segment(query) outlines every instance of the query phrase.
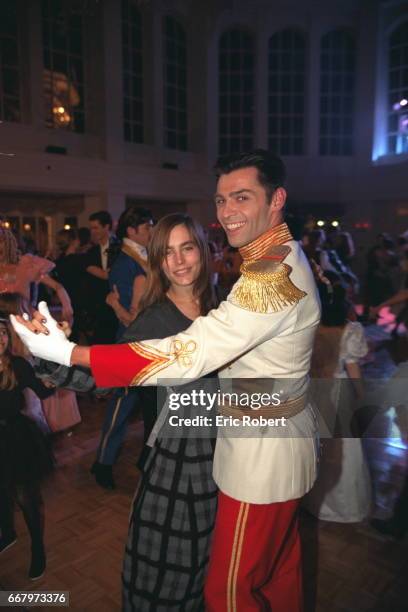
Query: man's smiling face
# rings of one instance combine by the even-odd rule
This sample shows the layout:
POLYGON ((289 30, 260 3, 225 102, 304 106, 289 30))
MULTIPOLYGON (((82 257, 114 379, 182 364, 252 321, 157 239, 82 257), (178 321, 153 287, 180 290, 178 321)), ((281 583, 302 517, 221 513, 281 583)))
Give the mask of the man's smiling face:
POLYGON ((225 231, 230 245, 238 248, 247 245, 269 229, 282 221, 281 209, 284 203, 286 194, 282 188, 278 188, 273 195, 269 203, 265 189, 258 179, 258 170, 254 167, 247 167, 221 175, 218 181, 215 199, 218 220, 225 231))

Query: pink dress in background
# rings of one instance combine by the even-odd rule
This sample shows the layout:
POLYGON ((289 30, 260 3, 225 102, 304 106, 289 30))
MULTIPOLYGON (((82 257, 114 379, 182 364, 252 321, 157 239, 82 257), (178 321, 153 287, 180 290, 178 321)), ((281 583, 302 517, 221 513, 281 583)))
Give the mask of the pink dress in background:
POLYGON ((43 400, 43 412, 49 427, 52 432, 64 431, 81 422, 81 417, 78 406, 75 392, 64 389, 57 389, 55 394, 43 400))
POLYGON ((18 264, 0 264, 0 293, 8 292, 9 293, 17 293, 22 296, 24 300, 29 301, 30 297, 30 283, 41 283, 41 278, 49 273, 55 268, 55 264, 48 259, 29 254, 24 254, 21 258, 18 264))
MULTIPOLYGON (((44 432, 48 426, 52 432, 63 431, 81 422, 81 418, 75 392, 62 389, 57 389, 55 394, 43 400, 41 412, 41 402, 32 391, 27 389, 25 414, 35 420, 44 432)), ((55 268, 55 264, 48 259, 29 254, 21 256, 19 264, 0 264, 0 293, 16 293, 21 295, 27 306, 30 301, 30 283, 40 283, 41 279, 55 268)))

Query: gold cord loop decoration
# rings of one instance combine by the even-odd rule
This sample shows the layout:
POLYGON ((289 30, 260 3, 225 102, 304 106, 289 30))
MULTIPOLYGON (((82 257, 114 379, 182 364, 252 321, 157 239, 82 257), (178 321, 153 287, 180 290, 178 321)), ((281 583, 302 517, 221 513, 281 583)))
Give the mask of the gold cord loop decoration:
POLYGON ((192 355, 197 349, 196 341, 192 340, 185 342, 176 339, 172 342, 170 351, 169 353, 161 351, 150 345, 144 343, 136 342, 129 343, 129 347, 137 354, 144 357, 150 361, 143 369, 139 371, 131 382, 130 386, 134 386, 142 383, 152 376, 172 365, 176 360, 184 367, 189 367, 193 364, 192 355))
POLYGON ((184 343, 180 340, 174 340, 172 344, 171 352, 175 358, 183 367, 189 367, 193 364, 191 355, 195 352, 197 348, 197 344, 194 340, 190 340, 186 343, 184 343))

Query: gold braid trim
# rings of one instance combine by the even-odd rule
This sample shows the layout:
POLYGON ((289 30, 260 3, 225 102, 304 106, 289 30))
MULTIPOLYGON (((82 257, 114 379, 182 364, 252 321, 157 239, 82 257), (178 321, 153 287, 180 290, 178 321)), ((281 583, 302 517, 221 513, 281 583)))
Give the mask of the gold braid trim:
POLYGON ((245 262, 253 261, 259 259, 264 256, 269 249, 274 246, 278 246, 294 239, 293 238, 286 223, 283 223, 272 228, 247 245, 239 249, 240 254, 245 262))
POLYGON ((147 260, 142 259, 135 251, 126 245, 123 245, 121 251, 136 261, 143 269, 146 273, 148 270, 148 264, 147 260))
POLYGON ((133 342, 128 345, 135 353, 151 361, 143 368, 139 371, 131 382, 129 386, 136 386, 141 384, 148 378, 170 365, 174 360, 171 355, 158 350, 154 347, 148 346, 144 346, 138 342, 133 342))
POLYGON ((261 260, 260 262, 244 263, 241 267, 242 276, 241 280, 233 291, 233 300, 241 307, 251 311, 261 313, 278 312, 288 306, 296 303, 306 296, 305 292, 297 288, 292 282, 289 277, 292 268, 286 264, 273 264, 261 260))
POLYGON ((192 356, 197 349, 197 344, 193 339, 186 342, 176 339, 171 344, 170 352, 166 353, 144 343, 133 342, 128 345, 134 352, 151 361, 143 369, 138 372, 132 381, 129 386, 133 386, 140 385, 150 377, 156 374, 171 365, 177 361, 181 367, 188 368, 193 364, 193 360, 192 356))

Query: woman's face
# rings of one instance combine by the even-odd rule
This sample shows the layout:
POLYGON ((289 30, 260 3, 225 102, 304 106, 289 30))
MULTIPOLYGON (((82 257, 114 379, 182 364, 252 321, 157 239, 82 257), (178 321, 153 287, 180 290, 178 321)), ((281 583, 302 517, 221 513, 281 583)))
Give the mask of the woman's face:
POLYGON ((8 331, 6 326, 5 324, 0 322, 0 357, 6 353, 9 342, 8 331))
POLYGON ((167 246, 166 256, 163 262, 163 270, 171 285, 182 287, 187 287, 193 285, 197 279, 201 271, 201 261, 199 248, 193 240, 187 228, 183 225, 178 225, 171 230, 167 246))

